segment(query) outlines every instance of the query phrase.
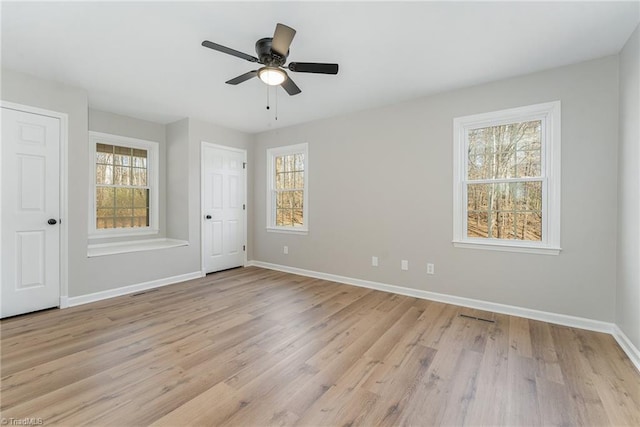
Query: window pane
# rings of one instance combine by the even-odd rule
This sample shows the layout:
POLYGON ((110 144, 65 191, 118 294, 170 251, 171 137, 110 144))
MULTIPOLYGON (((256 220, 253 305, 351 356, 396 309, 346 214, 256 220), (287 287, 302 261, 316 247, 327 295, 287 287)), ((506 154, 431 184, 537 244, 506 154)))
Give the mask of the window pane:
POLYGON ((114 219, 115 227, 116 228, 131 228, 133 225, 133 220, 131 217, 125 218, 121 218, 117 217, 114 219))
POLYGON ((98 208, 115 207, 115 189, 110 187, 97 187, 96 190, 96 207, 98 208))
POLYGON ((540 241, 542 234, 541 222, 542 202, 542 181, 533 182, 484 184, 467 184, 467 236, 502 239, 535 240, 540 241))
POLYGON ((144 208, 145 209, 134 209, 133 213, 134 217, 134 227, 137 226, 148 226, 149 224, 149 216, 148 209, 144 208))
POLYGON ((133 209, 129 208, 116 208, 115 212, 115 216, 118 217, 127 217, 129 218, 133 216, 133 209))
POLYGON ((97 218, 96 223, 96 228, 99 229, 105 229, 112 228, 114 227, 114 223, 112 218, 97 218))
POLYGON ((291 174, 287 172, 283 172, 282 175, 282 188, 285 189, 291 188, 291 174))
POLYGON ((109 185, 113 184, 113 166, 98 164, 96 166, 96 184, 104 184, 109 185))
POLYGON ((469 130, 468 135, 468 179, 490 179, 541 176, 541 121, 526 122, 515 123, 469 130))
POLYGON ((304 153, 289 153, 291 154, 273 155, 272 160, 274 173, 272 186, 273 193, 269 196, 272 202, 271 206, 275 214, 270 225, 284 227, 300 227, 304 226, 304 204, 305 168, 305 157, 304 153))
POLYGON ((276 200, 276 206, 279 208, 292 208, 293 206, 293 199, 292 192, 288 192, 284 191, 286 192, 281 192, 277 193, 276 200))
POLYGON ((488 238, 488 231, 487 212, 469 212, 467 222, 467 236, 471 237, 488 238))
POLYGON ((519 178, 522 177, 536 177, 541 175, 541 150, 536 151, 517 151, 516 156, 516 169, 515 176, 519 178))
POLYGON ((133 149, 129 147, 119 146, 115 145, 117 146, 114 146, 114 153, 118 155, 131 156, 132 152, 133 149))
POLYGON ((147 189, 133 189, 133 206, 136 207, 148 207, 149 205, 149 190, 147 189))
POLYGON ((495 222, 492 228, 492 237, 500 239, 515 239, 515 231, 514 227, 515 221, 515 213, 508 211, 497 211, 494 217, 495 222))
POLYGON ((303 202, 304 198, 303 195, 303 191, 294 191, 293 194, 293 207, 295 208, 302 209, 303 207, 303 202))
POLYGON ((470 184, 467 186, 468 198, 468 209, 476 211, 481 210, 487 210, 490 200, 489 200, 491 193, 492 184, 470 184))
POLYGON ((96 152, 96 163, 103 164, 109 164, 109 165, 113 164, 113 154, 109 153, 96 152))
POLYGON ((147 171, 146 169, 138 168, 133 168, 132 171, 132 178, 131 185, 136 186, 146 186, 147 184, 147 171))
POLYGON ((291 226, 292 224, 292 210, 287 208, 283 209, 277 209, 276 212, 276 225, 279 226, 291 226))
POLYGON ((148 216, 146 217, 135 217, 133 220, 133 227, 145 227, 149 226, 149 220, 148 216))
POLYGON ((133 209, 133 216, 138 217, 147 217, 148 215, 148 210, 145 208, 137 208, 133 209))
POLYGON ((133 189, 127 188, 116 188, 116 207, 133 207, 133 189))
POLYGON ((115 210, 112 208, 97 208, 97 216, 98 218, 102 218, 113 217, 114 215, 115 210))
POLYGON ((115 166, 114 169, 114 178, 113 183, 116 185, 130 185, 130 176, 131 170, 129 167, 115 166))
POLYGON ((529 210, 540 211, 542 208, 542 182, 537 181, 535 182, 529 182, 513 184, 516 192, 516 209, 520 211, 531 211, 529 210))
POLYGON ((105 144, 97 143, 96 146, 96 152, 99 153, 113 153, 114 149, 114 146, 105 144))
POLYGON ((149 150, 110 144, 96 143, 96 225, 97 229, 108 228, 148 227, 150 223, 150 215, 149 211, 150 199, 149 178, 149 150), (146 187, 144 188, 126 188, 128 187, 146 187))
POLYGON ((542 241, 542 216, 541 212, 525 212, 523 213, 518 213, 517 218, 516 229, 517 239, 521 240, 542 241))

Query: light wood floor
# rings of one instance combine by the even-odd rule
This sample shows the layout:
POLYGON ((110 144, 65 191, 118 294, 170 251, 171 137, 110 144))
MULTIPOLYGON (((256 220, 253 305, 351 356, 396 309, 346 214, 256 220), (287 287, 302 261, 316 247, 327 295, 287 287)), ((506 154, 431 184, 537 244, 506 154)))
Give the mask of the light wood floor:
POLYGON ((44 425, 226 425, 249 426, 276 425, 386 425, 640 425, 640 375, 610 335, 484 312, 252 267, 227 271, 138 295, 131 295, 63 310, 51 310, 1 321, 1 406, 3 418, 41 418, 44 425), (460 317, 460 313, 490 319, 496 323, 460 317))

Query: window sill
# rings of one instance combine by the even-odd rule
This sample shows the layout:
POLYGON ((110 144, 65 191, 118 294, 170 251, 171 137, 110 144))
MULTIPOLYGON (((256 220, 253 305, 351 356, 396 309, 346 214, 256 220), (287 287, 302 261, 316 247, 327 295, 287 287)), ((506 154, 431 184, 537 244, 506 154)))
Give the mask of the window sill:
POLYGON ((157 239, 152 239, 133 241, 110 243, 88 245, 87 252, 87 258, 117 254, 164 249, 190 245, 188 241, 166 238, 159 238, 157 239))
POLYGON ((559 247, 541 246, 520 245, 514 244, 508 244, 496 242, 481 242, 459 241, 452 241, 454 247, 463 248, 487 250, 510 252, 539 254, 550 255, 559 255, 561 250, 559 247))
POLYGON ((301 229, 293 228, 285 228, 271 227, 267 227, 267 232, 272 232, 288 234, 307 235, 308 233, 308 229, 304 229, 300 228, 301 229))

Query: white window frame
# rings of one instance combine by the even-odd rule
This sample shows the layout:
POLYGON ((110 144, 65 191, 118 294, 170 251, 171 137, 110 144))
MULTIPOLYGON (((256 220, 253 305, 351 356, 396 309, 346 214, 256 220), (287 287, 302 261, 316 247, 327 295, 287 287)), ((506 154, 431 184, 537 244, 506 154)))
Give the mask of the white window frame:
POLYGON ((120 237, 154 235, 159 233, 159 153, 159 143, 135 138, 126 137, 98 132, 89 131, 89 153, 90 165, 89 230, 89 239, 120 237), (148 156, 147 165, 149 188, 149 227, 143 227, 96 229, 96 147, 98 143, 128 147, 147 150, 148 156))
POLYGON ((267 185, 266 204, 267 208, 266 229, 270 232, 276 232, 296 234, 308 234, 309 226, 309 205, 308 201, 309 171, 309 166, 308 143, 294 145, 277 147, 267 149, 267 185), (278 157, 292 154, 304 154, 304 160, 303 217, 303 227, 279 226, 276 225, 276 204, 275 199, 276 195, 275 170, 275 159, 278 157))
POLYGON ((453 219, 454 230, 453 245, 457 247, 556 255, 561 251, 560 240, 561 202, 560 198, 561 182, 561 101, 550 102, 455 118, 453 122, 454 137, 453 168, 454 172, 453 205, 454 212, 453 219), (470 130, 475 129, 534 120, 542 120, 541 169, 542 193, 542 241, 534 241, 488 238, 473 238, 467 236, 467 199, 468 135, 470 130))

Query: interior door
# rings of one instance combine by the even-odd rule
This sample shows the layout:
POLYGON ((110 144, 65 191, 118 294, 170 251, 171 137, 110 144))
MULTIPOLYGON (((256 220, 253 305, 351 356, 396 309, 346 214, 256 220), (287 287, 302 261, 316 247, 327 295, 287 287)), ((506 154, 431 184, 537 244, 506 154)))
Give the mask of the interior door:
POLYGON ((19 111, 3 107, 1 119, 2 127, 1 160, 1 199, 2 203, 1 220, 1 291, 0 318, 58 306, 60 299, 59 257, 60 239, 59 215, 60 209, 60 119, 19 111))
POLYGON ((229 149, 211 144, 203 143, 202 156, 203 190, 203 227, 203 270, 207 273, 245 265, 245 214, 246 210, 245 199, 245 166, 246 152, 242 150, 229 149))

